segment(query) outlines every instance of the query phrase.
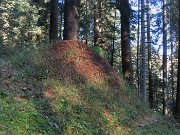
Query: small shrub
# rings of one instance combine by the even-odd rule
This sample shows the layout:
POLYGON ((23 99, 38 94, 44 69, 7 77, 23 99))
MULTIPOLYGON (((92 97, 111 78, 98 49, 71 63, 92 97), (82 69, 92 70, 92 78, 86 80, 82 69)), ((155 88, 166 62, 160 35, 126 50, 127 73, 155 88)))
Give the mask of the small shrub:
POLYGON ((91 46, 92 51, 93 50, 102 57, 105 58, 105 53, 103 49, 101 47, 97 46, 91 46))

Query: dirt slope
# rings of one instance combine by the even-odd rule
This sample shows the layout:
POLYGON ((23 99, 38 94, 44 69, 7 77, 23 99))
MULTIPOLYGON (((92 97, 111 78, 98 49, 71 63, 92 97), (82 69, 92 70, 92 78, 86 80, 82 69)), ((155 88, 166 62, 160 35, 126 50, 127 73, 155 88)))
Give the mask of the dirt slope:
POLYGON ((56 69, 57 71, 57 75, 58 75, 64 79, 70 78, 72 78, 67 80, 74 80, 77 84, 77 82, 84 83, 89 82, 93 84, 108 84, 108 86, 118 89, 120 88, 122 82, 120 77, 110 65, 108 62, 107 62, 101 57, 96 53, 93 51, 86 45, 83 42, 74 40, 66 40, 55 43, 50 50, 52 68, 56 69))

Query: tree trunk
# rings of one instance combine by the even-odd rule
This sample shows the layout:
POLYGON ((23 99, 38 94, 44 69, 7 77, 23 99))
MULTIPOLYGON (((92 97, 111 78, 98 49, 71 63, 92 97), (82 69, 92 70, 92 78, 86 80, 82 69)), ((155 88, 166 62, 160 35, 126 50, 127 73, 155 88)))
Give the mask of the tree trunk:
POLYGON ((110 49, 111 53, 111 58, 110 62, 111 66, 114 66, 114 59, 115 45, 115 33, 116 19, 116 8, 115 10, 115 15, 114 26, 113 24, 114 30, 112 36, 113 36, 112 43, 112 49, 110 49))
POLYGON ((49 39, 52 41, 58 40, 58 0, 51 0, 51 4, 50 9, 51 7, 50 13, 51 11, 50 16, 50 30, 49 39))
POLYGON ((179 84, 180 80, 180 45, 179 43, 178 54, 178 69, 177 82, 177 88, 176 101, 176 106, 175 110, 176 120, 177 118, 180 122, 180 82, 179 84))
POLYGON ((171 97, 172 103, 171 107, 173 115, 175 114, 175 94, 174 79, 174 67, 173 56, 174 58, 173 51, 174 48, 173 41, 174 43, 173 38, 173 31, 171 30, 173 30, 172 26, 172 22, 171 19, 172 15, 170 12, 170 37, 171 51, 171 87, 172 91, 171 89, 172 93, 171 91, 171 97))
POLYGON ((88 32, 89 32, 88 28, 87 28, 89 24, 88 23, 88 4, 87 0, 85 2, 86 12, 85 10, 86 14, 85 12, 86 18, 85 16, 86 22, 86 28, 85 39, 85 43, 87 46, 88 42, 89 37, 87 36, 89 36, 88 32))
POLYGON ((141 48, 142 57, 141 61, 142 59, 141 72, 141 85, 140 89, 141 99, 145 102, 147 102, 147 95, 146 80, 146 71, 147 73, 146 68, 146 51, 145 36, 145 7, 144 0, 141 0, 141 43, 142 41, 141 48))
POLYGON ((154 102, 154 92, 152 87, 153 83, 152 74, 151 59, 151 42, 150 27, 150 13, 149 15, 150 9, 149 4, 149 0, 147 0, 147 10, 148 8, 147 15, 147 36, 148 50, 148 65, 149 79, 149 98, 150 108, 153 108, 154 102))
POLYGON ((168 114, 168 105, 167 100, 168 102, 167 86, 167 14, 166 10, 167 12, 166 8, 167 10, 166 5, 166 0, 163 0, 163 113, 166 117, 168 114))
POLYGON ((100 25, 101 21, 101 0, 97 0, 97 5, 95 2, 94 17, 94 45, 97 46, 102 46, 100 45, 102 41, 102 38, 101 35, 102 37, 101 33, 102 33, 100 25))
POLYGON ((79 20, 79 16, 78 9, 80 2, 80 0, 65 0, 64 11, 64 24, 63 39, 66 40, 78 40, 78 36, 79 20))
POLYGON ((136 66, 136 74, 137 82, 136 80, 137 83, 136 84, 138 96, 139 96, 140 90, 140 60, 139 62, 140 56, 139 58, 140 50, 140 0, 138 0, 138 21, 137 36, 137 54, 136 52, 137 56, 137 60, 136 63, 137 61, 136 66))
POLYGON ((62 41, 63 38, 62 36, 63 34, 63 23, 64 19, 63 21, 64 11, 64 1, 63 0, 61 1, 61 5, 60 10, 61 8, 60 15, 60 24, 59 33, 59 37, 62 41))
POLYGON ((121 16, 121 47, 122 63, 122 69, 125 79, 127 79, 132 85, 133 81, 133 75, 132 60, 131 55, 130 38, 130 22, 129 22, 131 11, 129 3, 129 0, 120 0, 120 7, 119 5, 118 10, 120 10, 121 16))
POLYGON ((20 30, 21 34, 21 50, 24 46, 25 36, 25 33, 23 29, 20 30))

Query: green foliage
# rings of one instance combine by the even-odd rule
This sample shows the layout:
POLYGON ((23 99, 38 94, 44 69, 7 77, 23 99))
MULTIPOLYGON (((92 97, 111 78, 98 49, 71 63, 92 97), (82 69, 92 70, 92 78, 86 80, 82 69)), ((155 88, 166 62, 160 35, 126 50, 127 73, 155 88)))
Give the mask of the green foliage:
POLYGON ((24 66, 29 64, 29 59, 26 55, 25 57, 24 54, 20 53, 17 54, 19 55, 15 55, 15 56, 10 58, 11 63, 13 67, 20 68, 24 67, 24 66))
POLYGON ((103 49, 101 47, 97 46, 90 46, 92 50, 93 50, 102 57, 105 58, 105 53, 103 49))
POLYGON ((174 32, 175 31, 176 40, 179 41, 179 1, 178 0, 174 0, 170 2, 170 6, 169 9, 171 16, 170 15, 171 24, 171 28, 174 32))
MULTIPOLYGON (((6 95, 6 98, 1 99, 1 108, 0 129, 0 134, 56 134, 54 127, 47 123, 49 123, 52 121, 51 118, 47 118, 41 114, 41 113, 36 110, 36 107, 32 100, 25 99, 21 98, 15 97, 9 93, 7 97, 6 95)), ((44 104, 38 104, 41 105, 46 105, 44 104)))
POLYGON ((178 135, 180 134, 180 130, 177 129, 173 127, 167 128, 167 124, 166 126, 162 124, 162 125, 152 123, 148 125, 143 127, 143 128, 141 127, 137 128, 134 132, 135 135, 178 135))
MULTIPOLYGON (((120 19, 119 21, 120 16, 119 12, 117 12, 115 8, 116 2, 114 1, 106 0, 101 0, 102 6, 100 10, 101 17, 99 19, 98 17, 99 26, 101 30, 98 34, 100 37, 100 43, 102 48, 108 48, 108 47, 112 45, 113 39, 116 41, 114 42, 115 46, 119 46, 119 41, 117 40, 121 37, 119 37, 120 29, 119 30, 120 19), (116 11, 116 15, 115 17, 115 13, 116 11)), ((97 19, 95 15, 95 8, 98 2, 97 1, 87 0, 81 0, 80 11, 80 22, 79 26, 80 28, 79 30, 80 34, 79 36, 80 40, 87 41, 87 45, 94 44, 94 35, 95 29, 94 22, 95 18, 97 19)), ((104 50, 100 50, 98 47, 94 49, 94 47, 91 47, 95 50, 104 58, 108 58, 109 52, 111 51, 106 49, 107 52, 105 52, 105 49, 104 50)), ((115 55, 119 55, 119 49, 116 54, 115 52, 115 55)), ((115 47, 116 51, 117 50, 116 48, 118 47, 115 47)), ((119 62, 118 60, 118 64, 119 66, 119 62)))
POLYGON ((2 58, 6 58, 14 54, 14 52, 16 49, 17 48, 13 48, 13 47, 9 45, 4 45, 3 43, 1 44, 0 45, 0 49, 1 47, 0 52, 0 57, 2 58))
POLYGON ((40 17, 39 13, 43 8, 43 6, 39 7, 39 6, 34 4, 33 2, 25 0, 18 1, 10 0, 1 0, 0 2, 1 8, 0 12, 2 16, 0 19, 0 38, 2 43, 7 45, 10 44, 13 46, 16 46, 21 47, 26 45, 26 46, 34 44, 34 46, 37 42, 36 41, 40 40, 44 40, 45 32, 43 28, 43 26, 40 26, 37 24, 40 17))

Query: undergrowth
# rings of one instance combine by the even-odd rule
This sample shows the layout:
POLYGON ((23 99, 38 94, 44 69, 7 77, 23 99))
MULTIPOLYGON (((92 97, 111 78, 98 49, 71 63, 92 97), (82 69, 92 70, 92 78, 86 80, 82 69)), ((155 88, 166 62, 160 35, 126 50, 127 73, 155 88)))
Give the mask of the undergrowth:
POLYGON ((58 134, 71 135, 121 135, 129 134, 142 135, 161 135, 176 135, 180 134, 176 124, 175 126, 169 126, 167 121, 155 114, 139 101, 132 89, 125 84, 122 89, 120 95, 115 95, 115 90, 105 85, 93 85, 88 82, 82 83, 70 83, 61 79, 53 76, 53 72, 44 53, 48 49, 42 46, 37 48, 24 48, 23 51, 8 49, 6 51, 0 59, 1 64, 0 69, 0 134, 23 135, 31 134, 34 135, 54 135, 58 134), (142 126, 138 126, 139 120, 144 117, 149 117, 154 120, 147 122, 142 126))

